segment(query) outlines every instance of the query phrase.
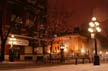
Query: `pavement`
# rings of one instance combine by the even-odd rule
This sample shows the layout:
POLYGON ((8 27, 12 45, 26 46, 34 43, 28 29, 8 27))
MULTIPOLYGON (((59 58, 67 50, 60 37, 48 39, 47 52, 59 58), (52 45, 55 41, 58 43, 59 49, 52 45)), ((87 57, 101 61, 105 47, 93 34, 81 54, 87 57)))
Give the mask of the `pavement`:
POLYGON ((27 62, 23 61, 19 62, 15 61, 16 62, 8 62, 4 61, 6 62, 0 62, 0 71, 108 71, 108 63, 101 63, 100 65, 96 66, 93 65, 93 63, 80 64, 74 65, 76 64, 64 64, 60 63, 59 65, 59 63, 55 64, 47 64, 49 63, 45 64, 46 63, 42 64, 38 63, 40 64, 38 64, 34 62, 27 62))
POLYGON ((3 70, 8 70, 19 69, 30 68, 34 68, 47 67, 56 66, 60 65, 64 65, 64 63, 37 63, 34 61, 16 61, 12 62, 6 61, 2 61, 4 62, 0 62, 0 71, 3 70))

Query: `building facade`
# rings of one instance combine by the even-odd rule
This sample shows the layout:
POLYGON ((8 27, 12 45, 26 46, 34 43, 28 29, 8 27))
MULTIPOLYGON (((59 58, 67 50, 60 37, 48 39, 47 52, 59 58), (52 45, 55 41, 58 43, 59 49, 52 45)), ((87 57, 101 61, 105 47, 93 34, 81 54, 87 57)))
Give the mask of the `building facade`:
MULTIPOLYGON (((47 60, 54 59, 58 58, 59 60, 61 56, 61 44, 63 44, 65 46, 64 51, 64 58, 73 58, 80 57, 78 58, 87 57, 93 57, 94 53, 93 55, 94 47, 93 40, 88 40, 88 38, 87 36, 83 36, 79 34, 72 34, 74 33, 73 29, 77 26, 78 27, 82 27, 84 32, 85 32, 86 29, 85 28, 87 24, 82 24, 79 26, 80 25, 75 23, 82 23, 78 17, 79 16, 75 17, 77 15, 68 5, 69 9, 68 9, 64 7, 65 1, 62 3, 61 4, 61 0, 57 2, 57 0, 52 0, 55 2, 51 2, 51 0, 41 0, 31 1, 33 0, 22 1, 14 0, 16 1, 8 0, 4 0, 0 5, 0 24, 2 24, 2 26, 0 30, 2 32, 1 40, 0 42, 3 42, 2 37, 7 37, 5 48, 4 50, 5 60, 9 60, 11 54, 14 59, 14 61, 27 60, 32 60, 34 61, 39 60, 44 58, 47 60), (11 40, 12 37, 10 36, 14 35, 15 40, 11 40), (11 46, 13 47, 12 51, 10 51, 11 46), (57 34, 57 36, 55 37, 53 36, 57 34), (8 33, 8 36, 5 35, 8 33)), ((100 40, 97 41, 98 47, 98 53, 101 54, 102 54, 101 49, 103 47, 100 41, 100 40)), ((80 14, 80 10, 77 14, 81 15, 81 18, 82 18, 83 14, 87 15, 88 13, 88 8, 85 8, 84 6, 84 11, 81 12, 82 14, 80 14), (84 12, 86 9, 87 11, 86 13, 85 13, 84 12)), ((103 54, 107 56, 107 51, 103 54)), ((72 8, 76 11, 77 8, 72 8)), ((90 6, 90 13, 92 8, 90 6)), ((92 14, 90 14, 86 16, 90 16, 92 14)), ((83 32, 78 31, 81 33, 83 32)), ((0 50, 2 47, 1 45, 0 50)), ((86 19, 87 21, 88 19, 88 18, 86 19)), ((83 20, 84 22, 85 20, 85 19, 83 20)), ((67 1, 70 2, 72 1, 67 1)), ((84 33, 87 34, 89 33, 84 33)))

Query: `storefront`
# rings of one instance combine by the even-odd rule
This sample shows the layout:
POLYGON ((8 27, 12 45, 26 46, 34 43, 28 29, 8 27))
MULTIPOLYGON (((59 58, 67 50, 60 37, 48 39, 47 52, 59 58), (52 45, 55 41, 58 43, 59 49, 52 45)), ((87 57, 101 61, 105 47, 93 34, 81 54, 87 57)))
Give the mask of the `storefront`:
POLYGON ((5 60, 15 61, 24 60, 24 56, 27 49, 26 47, 30 46, 29 45, 29 41, 26 39, 13 37, 8 37, 8 38, 5 50, 5 60))
POLYGON ((48 45, 48 48, 47 46, 46 51, 49 55, 48 59, 49 57, 50 59, 58 61, 63 60, 63 57, 65 60, 70 59, 68 60, 72 59, 75 60, 76 57, 80 59, 82 59, 84 56, 84 58, 88 58, 89 56, 89 48, 87 47, 88 45, 87 38, 83 36, 79 35, 66 35, 68 36, 63 36, 54 38, 52 44, 53 45, 48 45))

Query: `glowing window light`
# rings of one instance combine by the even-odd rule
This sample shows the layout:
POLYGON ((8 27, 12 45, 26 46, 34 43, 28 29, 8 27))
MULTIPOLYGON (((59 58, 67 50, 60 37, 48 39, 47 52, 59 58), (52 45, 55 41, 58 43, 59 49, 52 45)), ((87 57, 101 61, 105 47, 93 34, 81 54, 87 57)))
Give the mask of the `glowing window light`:
POLYGON ((93 53, 95 53, 95 50, 93 50, 93 53))
POLYGON ((85 53, 85 49, 83 47, 81 50, 82 55, 83 54, 85 53))
POLYGON ((108 54, 108 52, 105 53, 108 54))
POLYGON ((50 54, 50 50, 49 50, 46 52, 50 54))
POLYGON ((59 51, 61 50, 57 50, 57 53, 61 52, 59 51))
POLYGON ((64 48, 64 51, 67 52, 67 48, 64 48))
POLYGON ((102 51, 100 51, 99 54, 102 54, 102 51))

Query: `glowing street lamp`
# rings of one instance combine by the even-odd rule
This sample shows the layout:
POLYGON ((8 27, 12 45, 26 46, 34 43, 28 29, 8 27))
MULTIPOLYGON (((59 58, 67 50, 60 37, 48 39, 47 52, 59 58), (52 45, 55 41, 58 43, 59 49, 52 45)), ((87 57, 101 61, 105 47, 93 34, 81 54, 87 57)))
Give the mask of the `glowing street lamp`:
POLYGON ((62 44, 60 47, 61 53, 61 62, 65 61, 64 60, 64 49, 65 47, 63 43, 62 44))
POLYGON ((63 49, 63 51, 65 47, 63 43, 60 48, 61 49, 63 49))
POLYGON ((97 32, 101 32, 101 28, 99 26, 99 22, 97 22, 96 17, 92 17, 92 19, 90 23, 89 22, 89 26, 88 30, 91 34, 91 38, 93 38, 95 42, 95 50, 94 61, 94 65, 100 65, 100 62, 99 57, 97 53, 97 48, 96 35, 97 32))
POLYGON ((13 34, 12 36, 11 34, 11 38, 9 39, 9 43, 11 46, 9 50, 9 61, 13 62, 14 60, 14 54, 13 45, 17 43, 16 42, 15 43, 16 39, 13 34))
POLYGON ((84 48, 81 49, 81 54, 85 54, 86 52, 84 48))
POLYGON ((15 40, 16 42, 16 37, 15 39, 14 35, 10 35, 12 36, 9 38, 9 44, 12 46, 9 48, 12 48, 14 44, 16 44, 15 40))

